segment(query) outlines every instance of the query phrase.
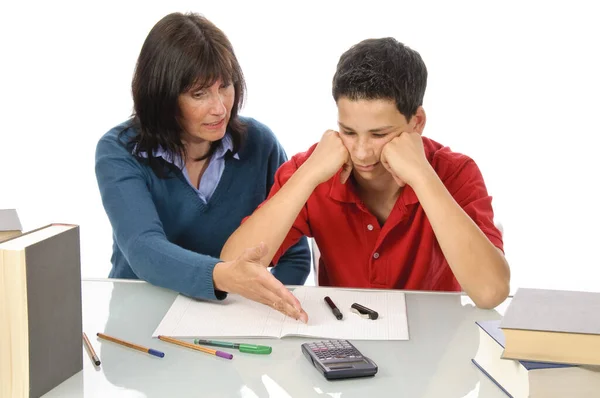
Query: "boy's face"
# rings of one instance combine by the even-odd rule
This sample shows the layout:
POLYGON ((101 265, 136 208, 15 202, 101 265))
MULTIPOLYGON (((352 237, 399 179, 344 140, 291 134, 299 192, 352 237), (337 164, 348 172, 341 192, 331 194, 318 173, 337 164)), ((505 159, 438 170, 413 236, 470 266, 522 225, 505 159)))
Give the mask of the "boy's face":
POLYGON ((418 118, 412 117, 410 122, 398 111, 394 102, 390 100, 379 99, 375 100, 351 100, 346 97, 340 97, 337 102, 338 112, 338 121, 340 136, 351 157, 355 176, 367 181, 376 180, 389 174, 380 161, 381 152, 385 144, 403 132, 412 132, 417 131, 421 133, 420 126, 417 122, 418 118))

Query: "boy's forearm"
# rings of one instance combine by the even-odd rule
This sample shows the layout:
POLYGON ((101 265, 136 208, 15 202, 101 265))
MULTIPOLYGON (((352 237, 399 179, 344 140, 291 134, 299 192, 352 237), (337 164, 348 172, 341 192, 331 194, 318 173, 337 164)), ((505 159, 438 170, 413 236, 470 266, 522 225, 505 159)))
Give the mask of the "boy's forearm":
POLYGON ((436 174, 433 171, 413 187, 426 213, 442 251, 448 263, 461 286, 479 308, 493 308, 502 302, 509 295, 509 287, 510 273, 508 265, 500 250, 494 246, 476 224, 464 211, 453 198, 436 174))
POLYGON ((266 244, 268 251, 267 255, 263 257, 261 263, 268 266, 287 235, 302 208, 312 193, 316 185, 309 171, 300 167, 275 195, 254 212, 228 239, 221 252, 221 259, 228 261, 234 260, 246 249, 262 242, 266 244))

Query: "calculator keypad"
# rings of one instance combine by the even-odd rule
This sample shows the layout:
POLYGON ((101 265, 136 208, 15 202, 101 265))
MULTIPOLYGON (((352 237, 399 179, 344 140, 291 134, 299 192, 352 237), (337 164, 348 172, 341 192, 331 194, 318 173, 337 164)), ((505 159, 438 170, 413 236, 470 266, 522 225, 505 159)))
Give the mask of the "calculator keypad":
POLYGON ((318 359, 325 363, 329 361, 340 362, 355 361, 363 358, 359 351, 346 340, 327 340, 318 342, 308 343, 308 347, 318 359))

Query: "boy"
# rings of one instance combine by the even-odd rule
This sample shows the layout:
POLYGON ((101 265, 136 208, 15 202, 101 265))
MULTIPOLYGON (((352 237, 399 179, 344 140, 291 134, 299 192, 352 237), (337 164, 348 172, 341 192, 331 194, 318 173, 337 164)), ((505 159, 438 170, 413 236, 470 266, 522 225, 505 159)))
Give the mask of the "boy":
MULTIPOLYGON (((268 199, 229 238, 220 255, 224 261, 235 259, 246 248, 258 244, 251 257, 264 266, 275 264, 283 253, 303 236, 314 237, 320 251, 319 284, 325 286, 453 291, 464 290, 479 308, 494 308, 509 295, 510 271, 504 256, 501 232, 494 226, 492 205, 481 174, 473 160, 422 136, 427 117, 422 106, 428 76, 425 64, 417 52, 391 38, 363 40, 341 56, 333 81, 333 96, 337 104, 339 132, 327 130, 318 144, 295 156, 279 168, 268 199)), ((305 322, 307 317, 297 302, 280 295, 270 305, 305 322)))

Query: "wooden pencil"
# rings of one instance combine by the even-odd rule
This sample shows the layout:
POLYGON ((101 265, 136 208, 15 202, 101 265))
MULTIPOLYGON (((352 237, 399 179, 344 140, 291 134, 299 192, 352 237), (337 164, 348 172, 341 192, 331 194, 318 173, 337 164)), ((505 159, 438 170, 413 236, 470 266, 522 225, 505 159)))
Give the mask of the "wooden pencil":
POLYGON ((166 336, 159 335, 158 338, 163 341, 164 341, 181 346, 189 348, 194 350, 213 355, 228 359, 232 359, 233 355, 229 353, 204 347, 166 336))
POLYGON ((87 350, 95 366, 100 366, 101 362, 98 357, 87 336, 85 332, 83 332, 83 340, 87 350))
POLYGON ((148 348, 132 343, 113 337, 106 335, 102 333, 97 333, 97 337, 131 348, 140 351, 145 352, 158 357, 162 358, 166 355, 163 352, 149 348, 148 348))

